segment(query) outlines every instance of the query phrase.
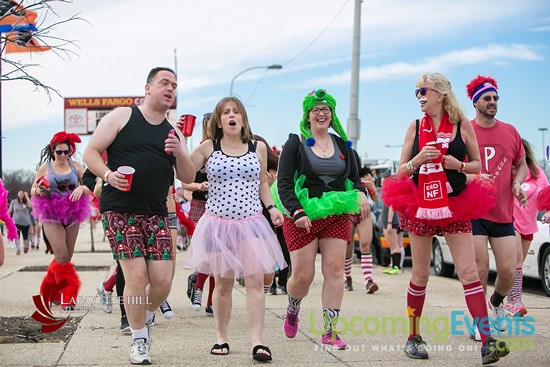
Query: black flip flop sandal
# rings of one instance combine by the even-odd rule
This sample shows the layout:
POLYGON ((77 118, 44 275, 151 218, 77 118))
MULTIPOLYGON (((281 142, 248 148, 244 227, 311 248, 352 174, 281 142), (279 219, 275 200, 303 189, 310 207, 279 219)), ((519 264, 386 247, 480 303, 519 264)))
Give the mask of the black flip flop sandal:
POLYGON ((262 345, 256 345, 253 349, 252 353, 253 357, 254 360, 262 362, 271 361, 272 357, 270 349, 266 346, 262 345), (263 350, 268 353, 267 354, 258 352, 259 350, 263 350))
POLYGON ((221 344, 214 344, 214 345, 211 349, 210 354, 215 355, 228 355, 229 353, 229 347, 228 343, 225 343, 221 344), (222 350, 221 352, 214 352, 214 350, 222 350), (222 349, 226 349, 226 351, 222 351, 224 350, 222 349))

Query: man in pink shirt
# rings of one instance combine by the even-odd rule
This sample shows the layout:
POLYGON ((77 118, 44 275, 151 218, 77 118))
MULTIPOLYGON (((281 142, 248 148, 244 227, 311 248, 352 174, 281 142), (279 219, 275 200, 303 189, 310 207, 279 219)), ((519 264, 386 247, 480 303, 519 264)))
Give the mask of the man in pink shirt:
POLYGON ((507 324, 512 319, 506 319, 506 313, 503 302, 504 298, 511 288, 514 282, 516 265, 516 244, 513 220, 514 197, 524 206, 527 198, 522 188, 527 172, 525 154, 520 135, 514 127, 495 118, 499 98, 496 81, 492 78, 479 75, 467 85, 467 91, 476 111, 475 119, 471 121, 477 138, 481 157, 481 174, 494 181, 498 191, 498 200, 496 205, 482 218, 472 221, 477 267, 480 279, 486 292, 489 264, 487 241, 490 243, 495 259, 498 274, 495 283, 495 289, 489 301, 489 306, 495 315, 496 326, 502 331, 506 330, 507 324))

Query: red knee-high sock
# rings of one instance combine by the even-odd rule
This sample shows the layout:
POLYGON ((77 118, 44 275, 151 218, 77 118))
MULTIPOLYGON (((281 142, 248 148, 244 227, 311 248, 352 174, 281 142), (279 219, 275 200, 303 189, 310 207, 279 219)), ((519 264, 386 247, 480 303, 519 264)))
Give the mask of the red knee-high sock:
POLYGON ((209 290, 207 303, 207 307, 212 305, 213 301, 212 299, 215 286, 215 278, 212 276, 210 276, 209 283, 209 290))
POLYGON ((470 313, 474 318, 478 327, 482 341, 483 346, 487 337, 491 336, 489 324, 487 307, 485 301, 485 297, 481 281, 477 281, 463 286, 466 303, 470 313))
POLYGON ((59 283, 63 280, 67 281, 68 285, 64 287, 61 291, 61 306, 64 307, 69 306, 73 306, 76 304, 79 290, 81 285, 81 283, 73 263, 67 262, 69 263, 60 264, 56 263, 53 268, 55 276, 57 283, 59 283))
POLYGON ((204 287, 205 282, 209 275, 197 272, 197 280, 195 286, 196 289, 201 289, 201 291, 204 287))
POLYGON ((105 291, 113 292, 112 291, 116 283, 117 273, 117 268, 115 268, 115 269, 111 275, 103 284, 105 291))
POLYGON ((421 287, 414 284, 410 281, 407 294, 407 313, 409 317, 409 335, 408 340, 412 339, 412 337, 420 335, 419 332, 419 320, 421 316, 425 300, 426 290, 426 286, 421 287))

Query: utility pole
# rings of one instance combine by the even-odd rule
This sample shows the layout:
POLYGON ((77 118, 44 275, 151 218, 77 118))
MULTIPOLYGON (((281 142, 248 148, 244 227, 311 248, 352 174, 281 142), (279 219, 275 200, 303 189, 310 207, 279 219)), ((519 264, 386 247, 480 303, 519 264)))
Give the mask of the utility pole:
POLYGON ((357 149, 357 142, 360 137, 360 120, 358 116, 359 92, 360 41, 361 21, 361 6, 362 0, 355 0, 354 15, 353 40, 352 51, 351 85, 350 96, 350 112, 347 125, 347 134, 352 143, 353 148, 357 149))

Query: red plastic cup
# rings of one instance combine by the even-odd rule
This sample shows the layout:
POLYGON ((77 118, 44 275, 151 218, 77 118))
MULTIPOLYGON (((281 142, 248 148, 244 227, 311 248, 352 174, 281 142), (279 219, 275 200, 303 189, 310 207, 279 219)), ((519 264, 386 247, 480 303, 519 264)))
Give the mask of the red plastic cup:
POLYGON ((124 177, 128 182, 129 184, 125 191, 130 191, 132 183, 133 176, 135 172, 135 170, 133 167, 127 166, 120 166, 116 171, 124 175, 124 177))
MULTIPOLYGON (((442 152, 442 142, 430 142, 425 145, 432 146, 437 149, 440 153, 442 152)), ((442 163, 443 159, 443 154, 441 154, 436 158, 432 158, 431 161, 434 163, 442 163)))
POLYGON ((47 189, 50 188, 50 184, 47 179, 43 176, 40 176, 37 181, 37 183, 38 185, 43 187, 47 189))
POLYGON ((196 116, 189 114, 185 114, 180 117, 183 119, 182 132, 185 137, 189 137, 192 135, 193 131, 196 121, 196 116))

